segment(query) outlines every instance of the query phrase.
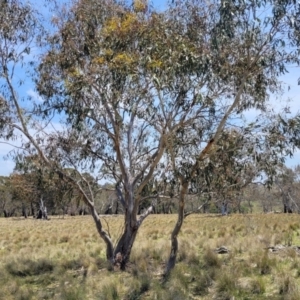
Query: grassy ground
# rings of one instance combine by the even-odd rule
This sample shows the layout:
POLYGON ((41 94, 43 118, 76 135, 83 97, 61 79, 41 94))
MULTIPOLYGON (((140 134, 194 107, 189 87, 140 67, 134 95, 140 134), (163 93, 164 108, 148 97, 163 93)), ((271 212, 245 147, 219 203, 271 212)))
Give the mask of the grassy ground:
MULTIPOLYGON (((81 217, 53 218, 49 221, 41 221, 30 219, 0 219, 0 299, 114 299, 173 299, 277 299, 296 300, 300 299, 300 253, 294 246, 300 245, 300 215, 267 214, 269 215, 233 215, 226 217, 207 215, 194 215, 187 218, 183 226, 179 241, 180 251, 177 265, 169 278, 163 282, 161 276, 165 261, 169 253, 169 237, 175 221, 176 215, 151 215, 144 223, 139 233, 132 253, 131 262, 127 272, 109 271, 106 264, 104 245, 98 236, 92 220, 90 216, 81 217), (228 254, 216 254, 214 250, 221 246, 225 246, 230 250, 228 254), (273 253, 266 248, 277 245, 283 245, 282 249, 273 253)), ((118 236, 122 228, 122 216, 106 217, 107 225, 113 237, 118 236)))

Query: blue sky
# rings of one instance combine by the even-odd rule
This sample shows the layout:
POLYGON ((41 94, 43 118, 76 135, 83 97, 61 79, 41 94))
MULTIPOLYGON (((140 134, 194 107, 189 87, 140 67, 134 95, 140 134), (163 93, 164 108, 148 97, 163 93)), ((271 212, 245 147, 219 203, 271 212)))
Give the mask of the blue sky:
MULTIPOLYGON (((300 76, 300 70, 299 66, 295 67, 288 68, 289 73, 282 77, 281 76, 281 80, 290 86, 290 90, 285 92, 282 96, 282 101, 278 100, 272 99, 271 103, 274 104, 274 109, 279 109, 281 105, 283 105, 285 99, 290 99, 290 103, 291 113, 294 114, 300 110, 300 87, 297 83, 300 76)), ((18 145, 21 143, 17 141, 12 142, 7 142, 11 144, 4 143, 0 143, 0 176, 8 176, 12 172, 14 167, 14 163, 11 158, 5 156, 14 148, 9 144, 18 145)), ((35 101, 40 101, 37 95, 34 91, 34 86, 29 83, 22 86, 18 91, 20 97, 26 97, 31 96, 37 100, 35 101)), ((300 163, 300 150, 297 150, 292 158, 287 158, 286 161, 287 166, 291 167, 295 166, 300 163)), ((153 5, 160 10, 164 9, 166 1, 153 0, 153 5)), ((252 110, 246 113, 251 119, 254 116, 256 112, 252 110)), ((18 77, 26 76, 20 72, 19 72, 18 77)), ((45 8, 38 4, 43 11, 45 8)))

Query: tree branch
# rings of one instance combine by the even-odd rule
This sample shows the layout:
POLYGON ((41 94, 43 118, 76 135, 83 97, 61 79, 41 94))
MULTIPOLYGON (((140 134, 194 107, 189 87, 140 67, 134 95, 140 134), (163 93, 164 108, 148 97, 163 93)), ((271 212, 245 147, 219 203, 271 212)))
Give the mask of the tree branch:
POLYGON ((119 183, 117 183, 115 187, 117 196, 120 202, 125 209, 126 207, 126 203, 123 196, 119 186, 119 183))
POLYGON ((147 216, 148 216, 152 213, 153 209, 153 205, 151 203, 151 205, 139 218, 137 222, 137 226, 139 227, 147 216))
POLYGON ((199 212, 209 201, 208 199, 207 201, 206 201, 196 209, 185 213, 184 215, 184 219, 185 218, 192 214, 199 212))

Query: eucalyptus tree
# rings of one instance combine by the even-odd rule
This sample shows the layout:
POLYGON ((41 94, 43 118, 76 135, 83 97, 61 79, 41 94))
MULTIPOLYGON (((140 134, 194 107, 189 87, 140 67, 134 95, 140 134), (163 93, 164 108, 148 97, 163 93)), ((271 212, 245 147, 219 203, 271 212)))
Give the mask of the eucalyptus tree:
POLYGON ((13 216, 17 208, 17 206, 12 200, 12 195, 10 186, 9 177, 4 176, 0 176, 0 204, 1 210, 3 213, 4 217, 9 217, 13 216))
MULTIPOLYGON (((117 257, 122 269, 125 268, 138 230, 144 219, 153 211, 153 202, 138 218, 139 206, 151 199, 155 200, 159 195, 155 192, 147 193, 150 181, 163 179, 171 168, 165 153, 166 149, 172 150, 175 135, 193 128, 202 131, 210 126, 211 120, 205 118, 213 115, 210 99, 220 95, 223 91, 212 87, 201 91, 211 79, 209 71, 209 59, 202 53, 209 53, 204 36, 194 35, 191 30, 186 30, 186 24, 179 21, 169 13, 158 13, 136 5, 132 7, 104 0, 102 1, 80 1, 54 19, 58 31, 49 37, 50 49, 45 55, 39 69, 37 84, 38 90, 46 98, 40 110, 45 117, 54 110, 67 115, 67 130, 65 135, 50 135, 53 148, 49 146, 47 150, 52 159, 59 161, 64 166, 71 166, 75 169, 93 168, 93 172, 105 174, 105 178, 114 182, 119 199, 124 209, 124 231, 115 248, 111 239, 103 229, 99 216, 96 212, 92 193, 85 193, 84 201, 90 208, 100 235, 107 244, 107 258, 112 261, 117 257)), ((197 28, 205 33, 207 14, 204 10, 201 17, 204 24, 197 28)), ((200 135, 191 135, 186 144, 201 142, 200 135)))
MULTIPOLYGON (((1 124, 6 137, 10 137, 16 130, 20 131, 29 143, 24 145, 26 151, 38 154, 44 165, 76 188, 89 208, 100 236, 106 244, 107 259, 125 269, 137 233, 143 221, 153 211, 153 203, 138 217, 140 205, 156 199, 164 191, 148 189, 157 181, 169 181, 171 187, 179 184, 178 203, 178 219, 171 237, 171 252, 166 272, 174 268, 178 247, 177 237, 183 221, 186 195, 193 179, 203 171, 200 162, 206 163, 215 144, 222 138, 222 134, 234 118, 253 107, 265 111, 269 92, 276 92, 281 88, 277 77, 285 72, 286 63, 298 61, 298 52, 293 48, 284 46, 287 38, 297 46, 297 18, 287 15, 294 4, 289 1, 235 1, 207 2, 199 0, 175 1, 163 12, 156 12, 142 1, 135 1, 135 5, 128 5, 122 1, 96 0, 79 0, 57 11, 52 20, 55 28, 47 37, 44 54, 37 69, 36 80, 37 90, 43 98, 43 103, 35 107, 37 122, 33 122, 33 115, 22 108, 12 80, 12 63, 20 62, 30 48, 26 47, 21 56, 12 55, 3 42, 1 53, 1 74, 5 87, 1 100, 1 124), (99 179, 110 180, 115 186, 116 193, 124 211, 124 230, 116 245, 104 227, 95 206, 99 179), (57 112, 61 114, 63 130, 44 131, 40 123, 48 123, 57 112), (271 16, 260 21, 260 13, 269 5, 274 6, 271 16), (85 176, 85 172, 92 172, 97 178, 92 182, 85 176), (34 134, 29 129, 31 125, 36 125, 34 134)), ((20 14, 13 15, 13 6, 15 11, 20 12, 29 7, 17 1, 5 1, 10 10, 0 10, 8 27, 14 26, 15 30, 0 31, 15 52, 18 45, 29 43, 37 33, 37 23, 32 23, 32 9, 23 13, 21 21, 13 22, 20 14)), ((295 119, 285 125, 282 121, 272 127, 280 129, 288 128, 287 134, 292 138, 282 141, 284 147, 293 142, 292 137, 299 123, 295 119)))
MULTIPOLYGON (((46 219, 45 211, 51 214, 58 214, 61 208, 63 214, 67 213, 68 207, 70 214, 74 213, 79 206, 79 200, 81 196, 74 188, 72 184, 61 179, 58 174, 48 168, 40 159, 38 155, 33 155, 31 156, 24 156, 17 158, 16 164, 13 172, 10 176, 10 182, 11 190, 14 201, 22 201, 25 207, 30 207, 32 216, 46 219)), ((72 172, 72 170, 64 170, 64 172, 72 172)), ((90 182, 95 179, 89 178, 90 182)))
MULTIPOLYGON (((191 180, 188 192, 189 195, 206 195, 195 209, 185 212, 185 217, 190 214, 198 211, 210 201, 217 204, 221 212, 226 214, 228 203, 235 210, 241 211, 240 206, 244 190, 249 191, 248 186, 261 185, 270 190, 284 166, 285 157, 292 155, 294 146, 294 142, 286 141, 279 127, 275 130, 275 124, 279 125, 281 121, 281 116, 274 120, 268 120, 265 116, 262 118, 258 118, 253 122, 240 128, 236 126, 223 131, 221 137, 212 147, 208 158, 200 162, 198 166, 197 175, 191 180)), ((188 199, 187 206, 189 206, 188 199)))
POLYGON ((41 28, 39 24, 39 19, 38 15, 34 14, 32 7, 28 4, 24 4, 16 0, 10 1, 1 1, 0 4, 0 92, 0 136, 1 140, 17 140, 18 131, 20 135, 21 132, 29 134, 27 125, 29 124, 29 116, 26 112, 26 107, 25 102, 21 102, 27 97, 19 96, 17 90, 22 88, 24 78, 30 74, 22 73, 22 67, 33 65, 30 56, 33 45, 40 39, 41 28))
MULTIPOLYGON (((203 37, 203 32, 198 30, 203 11, 209 10, 210 14, 208 36, 204 35, 211 51, 205 55, 210 62, 210 83, 204 87, 209 90, 212 86, 222 91, 221 95, 210 99, 210 113, 209 118, 203 118, 211 120, 209 130, 200 132, 203 138, 201 143, 192 147, 183 147, 177 143, 175 147, 170 147, 169 153, 173 171, 181 186, 179 195, 178 218, 171 236, 171 250, 166 269, 166 274, 174 267, 178 250, 178 234, 181 228, 184 218, 185 201, 189 186, 196 176, 203 171, 200 163, 208 163, 214 146, 222 137, 222 133, 233 117, 240 117, 246 109, 255 108, 271 118, 264 127, 260 129, 261 136, 257 136, 257 139, 267 142, 268 150, 274 158, 274 162, 278 162, 278 157, 292 150, 295 146, 299 146, 299 116, 294 116, 288 120, 268 112, 268 102, 270 95, 278 93, 283 89, 279 76, 286 74, 288 65, 299 64, 299 5, 293 1, 251 1, 215 1, 209 2, 194 0, 196 1, 174 1, 171 10, 173 17, 185 24, 187 32, 191 27, 194 35, 203 37)), ((253 145, 248 145, 251 154, 257 142, 253 145)), ((274 168, 266 168, 272 175, 274 168)), ((260 154, 260 148, 253 152, 260 154)), ((187 141, 190 137, 184 136, 187 141)))
POLYGON ((281 198, 283 207, 283 212, 286 213, 300 212, 299 193, 300 189, 299 182, 299 165, 294 168, 295 169, 288 168, 284 166, 279 170, 278 174, 275 179, 275 184, 273 193, 279 198, 281 198))
MULTIPOLYGON (((46 52, 39 66, 36 80, 38 92, 45 97, 43 105, 29 107, 29 102, 23 103, 17 92, 15 68, 25 66, 28 61, 24 60, 31 50, 30 44, 41 41, 40 29, 36 13, 31 6, 17 0, 3 2, 1 30, 1 82, 4 87, 1 97, 1 115, 2 137, 9 138, 20 132, 24 141, 22 147, 26 154, 38 155, 42 162, 43 167, 57 173, 61 179, 73 184, 78 190, 91 212, 99 234, 106 244, 107 259, 114 264, 116 256, 121 267, 125 268, 138 230, 144 219, 151 213, 153 206, 149 206, 142 215, 138 217, 139 205, 158 196, 154 193, 148 196, 145 190, 150 180, 161 177, 164 170, 170 167, 165 163, 164 156, 168 143, 172 143, 172 135, 177 131, 193 125, 202 113, 207 114, 209 110, 209 105, 200 101, 201 96, 200 89, 207 80, 206 72, 208 61, 197 61, 205 45, 200 38, 193 40, 185 30, 185 26, 169 18, 167 14, 152 11, 142 3, 138 2, 133 7, 110 1, 82 1, 74 2, 71 7, 63 9, 53 19, 53 24, 58 29, 55 33, 49 35, 45 45, 46 52), (115 183, 116 193, 125 212, 124 231, 116 246, 102 225, 101 219, 95 208, 96 191, 98 176, 92 183, 85 177, 85 171, 89 171, 115 183), (46 131, 42 124, 48 124, 56 112, 61 112, 64 122, 62 130, 46 131), (192 99, 186 96, 192 89, 195 93, 192 99)), ((210 90, 206 94, 212 94, 216 91, 210 90)), ((18 157, 19 162, 26 158, 18 157)), ((31 61, 27 67, 33 67, 31 61)))

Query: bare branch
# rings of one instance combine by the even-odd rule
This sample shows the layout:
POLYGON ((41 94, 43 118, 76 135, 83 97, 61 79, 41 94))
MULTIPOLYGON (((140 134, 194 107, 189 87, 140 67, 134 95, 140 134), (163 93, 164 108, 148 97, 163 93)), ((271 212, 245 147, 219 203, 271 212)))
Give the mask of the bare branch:
POLYGON ((137 226, 139 227, 147 216, 148 216, 152 213, 153 209, 153 205, 151 205, 139 218, 137 222, 137 226))

